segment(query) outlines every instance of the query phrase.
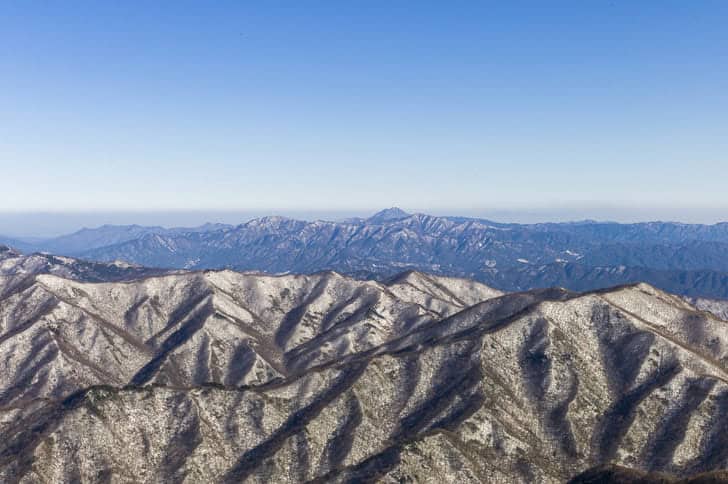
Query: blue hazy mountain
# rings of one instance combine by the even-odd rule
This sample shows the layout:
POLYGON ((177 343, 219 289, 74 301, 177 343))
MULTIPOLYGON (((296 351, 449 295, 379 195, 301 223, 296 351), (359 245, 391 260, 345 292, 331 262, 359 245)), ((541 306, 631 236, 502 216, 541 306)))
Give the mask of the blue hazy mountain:
MULTIPOLYGON (((230 227, 224 224, 213 224, 209 223, 198 227, 190 228, 166 228, 159 226, 122 225, 105 225, 95 228, 84 228, 74 233, 38 242, 33 246, 37 249, 48 252, 66 255, 75 255, 97 248, 111 246, 135 240, 150 234, 174 235, 184 233, 201 232, 219 230, 230 227)), ((6 243, 7 246, 13 243, 6 243)))
POLYGON ((130 226, 104 226, 45 241, 35 246, 36 250, 106 262, 119 260, 150 267, 196 269, 224 268, 281 273, 286 272, 307 273, 330 270, 365 278, 385 279, 410 268, 442 275, 469 277, 504 290, 527 290, 535 287, 558 286, 580 291, 636 282, 647 282, 668 291, 684 295, 728 298, 728 223, 708 225, 661 222, 627 224, 589 221, 566 223, 514 224, 462 217, 440 217, 423 214, 410 214, 392 207, 367 218, 350 219, 342 222, 297 220, 283 217, 263 217, 235 226, 210 224, 195 228, 173 228, 130 226))
POLYGON ((15 238, 0 236, 0 246, 12 247, 19 250, 26 252, 35 250, 37 247, 36 245, 27 241, 15 238))

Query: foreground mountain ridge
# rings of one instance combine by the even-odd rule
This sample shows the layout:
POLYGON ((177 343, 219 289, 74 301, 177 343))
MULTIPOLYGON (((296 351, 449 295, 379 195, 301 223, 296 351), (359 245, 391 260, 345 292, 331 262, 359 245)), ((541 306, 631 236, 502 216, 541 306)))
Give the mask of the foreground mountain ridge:
POLYGON ((407 269, 443 275, 470 278, 507 291, 517 291, 556 285, 579 291, 645 281, 670 292, 693 297, 728 298, 728 224, 700 225, 660 222, 625 224, 601 222, 528 224, 507 224, 477 219, 410 214, 398 209, 387 209, 367 219, 352 219, 340 222, 295 220, 283 217, 264 217, 236 226, 210 224, 191 229, 130 226, 102 226, 43 242, 30 249, 106 262, 121 260, 145 266, 178 269, 211 269, 256 270, 271 273, 289 272, 304 273, 331 270, 361 278, 385 280, 407 269))
POLYGON ((1 314, 10 323, 0 341, 0 349, 9 355, 4 364, 13 384, 0 393, 0 405, 40 397, 61 397, 85 386, 110 380, 143 383, 151 381, 192 386, 205 382, 235 384, 264 383, 311 364, 312 353, 330 353, 329 357, 340 357, 355 347, 372 347, 414 326, 444 317, 473 303, 502 294, 476 282, 446 278, 434 279, 420 273, 408 273, 388 284, 350 279, 332 272, 303 276, 272 276, 221 271, 168 273, 108 283, 72 280, 45 273, 32 275, 24 284, 3 292, 1 314), (167 362, 170 352, 185 350, 178 358, 195 360, 200 352, 210 358, 205 369, 187 362, 175 366, 167 362), (29 363, 43 358, 47 349, 48 354, 39 370, 53 369, 61 376, 43 381, 53 387, 27 385, 28 380, 40 384, 38 369, 29 363), (77 364, 72 382, 54 364, 64 359, 63 365, 77 364), (303 345, 316 335, 318 345, 303 345), (228 374, 216 375, 228 368, 228 374), (24 362, 19 368, 11 365, 24 362))
MULTIPOLYGON (((662 472, 680 476, 728 468, 728 323, 678 298, 643 283, 582 294, 556 289, 505 294, 473 281, 406 272, 385 283, 356 280, 333 272, 277 276, 220 271, 183 272, 141 275, 104 283, 40 272, 0 297, 0 479, 9 482, 243 482, 362 482, 563 482, 596 465, 614 463, 646 472, 662 472)), ((7 258, 4 272, 12 272, 7 258)))

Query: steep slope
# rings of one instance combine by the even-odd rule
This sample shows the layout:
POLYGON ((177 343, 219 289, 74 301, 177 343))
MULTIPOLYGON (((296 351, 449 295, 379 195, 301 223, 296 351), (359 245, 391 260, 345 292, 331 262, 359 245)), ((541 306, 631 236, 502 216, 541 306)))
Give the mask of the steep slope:
POLYGON ((647 244, 642 243, 620 244, 606 244, 596 247, 588 252, 578 262, 590 266, 600 267, 609 266, 617 264, 629 267, 638 267, 664 271, 677 270, 711 270, 723 272, 728 272, 728 260, 725 256, 728 251, 728 243, 724 242, 695 240, 687 242, 677 243, 647 244))
POLYGON ((385 284, 357 281, 332 273, 277 277, 221 271, 167 275, 126 282, 89 284, 48 275, 36 276, 34 285, 2 301, 3 400, 0 417, 0 480, 12 482, 139 482, 370 482, 563 482, 588 469, 607 463, 680 476, 728 468, 728 324, 678 298, 643 284, 581 294, 555 289, 502 295, 477 283, 408 272, 385 284), (29 380, 7 384, 17 373, 29 380))
POLYGON ((723 320, 728 320, 728 300, 718 300, 703 298, 686 298, 686 300, 700 310, 706 311, 723 320))
POLYGON ((209 382, 232 385, 265 383, 341 357, 375 347, 415 327, 465 308, 470 302, 500 295, 497 291, 472 282, 410 274, 405 291, 399 283, 390 288, 379 283, 350 280, 332 272, 306 276, 266 276, 225 272, 171 274, 118 283, 87 283, 45 274, 27 276, 23 285, 14 284, 1 301, 0 318, 4 323, 0 332, 0 354, 8 355, 0 363, 6 378, 0 382, 0 406, 41 397, 60 398, 87 386, 104 383, 123 384, 162 383, 187 387, 209 382), (452 293, 460 285, 464 288, 462 300, 452 293))
POLYGON ((728 299, 728 272, 721 272, 710 270, 660 270, 642 267, 614 266, 591 266, 580 263, 559 262, 545 265, 528 264, 504 270, 486 269, 480 272, 476 277, 480 281, 507 291, 527 290, 534 287, 562 286, 575 291, 589 291, 618 285, 631 284, 645 281, 665 291, 686 296, 720 299, 728 299))
POLYGON ((14 249, 4 246, 0 246, 0 298, 33 284, 35 274, 51 274, 70 279, 92 282, 105 281, 119 281, 165 273, 169 273, 172 271, 142 267, 119 261, 107 263, 92 262, 60 256, 36 253, 28 255, 24 255, 14 249))

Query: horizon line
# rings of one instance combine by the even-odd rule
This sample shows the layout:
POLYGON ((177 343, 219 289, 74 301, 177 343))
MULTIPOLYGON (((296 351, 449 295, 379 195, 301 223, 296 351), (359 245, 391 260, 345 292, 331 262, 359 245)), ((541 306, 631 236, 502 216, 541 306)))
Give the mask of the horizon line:
MULTIPOLYGON (((280 217, 307 222, 325 222, 340 223, 357 218, 364 220, 382 211, 400 207, 389 207, 377 210, 321 210, 307 209, 287 210, 283 209, 273 210, 181 210, 109 211, 104 210, 88 211, 0 211, 0 236, 19 240, 48 239, 74 233, 84 229, 96 229, 106 226, 130 226, 172 228, 194 228, 209 224, 220 224, 235 227, 264 217, 280 217)), ((435 210, 430 211, 401 209, 409 215, 426 215, 438 217, 465 218, 503 224, 523 225, 593 223, 628 225, 650 223, 663 223, 710 226, 728 223, 728 216, 717 217, 718 211, 728 213, 728 209, 714 208, 714 217, 706 217, 705 210, 687 207, 671 210, 666 208, 661 210, 662 214, 653 213, 649 216, 650 208, 646 207, 628 209, 624 207, 620 210, 613 206, 595 210, 585 207, 581 210, 560 210, 550 207, 535 208, 530 210, 491 210, 463 209, 459 213, 454 210, 435 210), (701 220, 696 220, 697 211, 702 212, 701 220), (683 212, 669 215, 663 212, 683 212), (692 212, 693 217, 684 217, 692 212), (593 213, 605 211, 613 213, 593 213)))

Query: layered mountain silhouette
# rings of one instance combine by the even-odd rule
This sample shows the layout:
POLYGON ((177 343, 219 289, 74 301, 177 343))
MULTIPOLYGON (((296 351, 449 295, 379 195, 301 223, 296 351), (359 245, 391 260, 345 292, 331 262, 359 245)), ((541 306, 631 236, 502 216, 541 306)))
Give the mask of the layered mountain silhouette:
POLYGON ((440 275, 471 278, 506 291, 521 291, 541 287, 558 286, 577 291, 593 290, 614 285, 647 282, 663 290, 690 297, 728 298, 728 224, 700 225, 661 222, 630 224, 592 222, 533 224, 529 225, 497 223, 485 220, 412 214, 394 208, 385 210, 367 219, 353 219, 341 222, 303 221, 279 217, 264 217, 236 226, 210 224, 192 229, 130 226, 105 226, 33 244, 18 241, 25 254, 40 251, 104 262, 121 260, 133 264, 170 269, 227 269, 273 273, 307 273, 329 270, 364 279, 386 280, 405 270, 417 270, 440 275))
POLYGON ((679 478, 704 473, 715 478, 728 464, 728 322, 684 300, 643 283, 581 293, 555 288, 505 294, 475 281, 407 271, 383 282, 359 280, 333 272, 277 276, 224 270, 155 272, 142 268, 4 251, 0 252, 0 479, 5 482, 459 482, 605 482, 585 479, 624 476, 679 478))

